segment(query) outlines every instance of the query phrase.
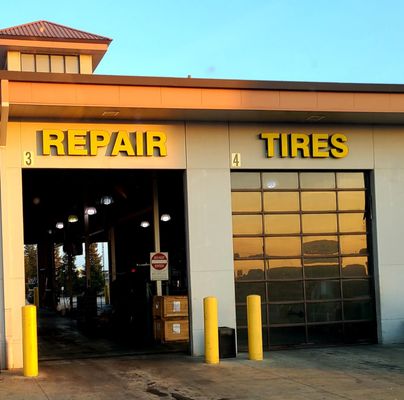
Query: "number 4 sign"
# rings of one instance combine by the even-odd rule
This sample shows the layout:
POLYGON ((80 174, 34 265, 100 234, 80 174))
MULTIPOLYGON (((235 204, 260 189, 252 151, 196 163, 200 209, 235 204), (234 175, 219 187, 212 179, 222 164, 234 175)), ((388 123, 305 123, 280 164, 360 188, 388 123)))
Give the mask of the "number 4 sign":
POLYGON ((235 168, 241 167, 241 153, 232 153, 231 156, 231 165, 234 169, 235 168))

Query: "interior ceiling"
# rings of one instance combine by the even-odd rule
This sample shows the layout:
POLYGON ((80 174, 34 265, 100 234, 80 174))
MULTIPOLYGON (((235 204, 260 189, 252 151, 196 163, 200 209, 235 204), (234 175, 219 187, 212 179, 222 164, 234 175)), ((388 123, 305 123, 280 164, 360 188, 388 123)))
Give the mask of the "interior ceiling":
MULTIPOLYGON (((67 226, 75 241, 84 237, 84 211, 86 206, 96 206, 97 214, 89 217, 89 234, 95 238, 106 238, 108 227, 113 225, 120 224, 133 220, 138 225, 143 218, 151 220, 153 199, 152 191, 153 171, 101 170, 23 170, 24 235, 26 244, 32 244, 51 238, 56 243, 64 242, 67 226), (101 205, 100 200, 102 196, 112 196, 114 202, 110 205, 101 205), (73 224, 67 222, 68 216, 72 214, 78 215, 79 221, 73 224), (65 230, 56 229, 56 222, 64 222, 65 230)), ((175 172, 165 171, 157 173, 157 180, 162 187, 175 172)))

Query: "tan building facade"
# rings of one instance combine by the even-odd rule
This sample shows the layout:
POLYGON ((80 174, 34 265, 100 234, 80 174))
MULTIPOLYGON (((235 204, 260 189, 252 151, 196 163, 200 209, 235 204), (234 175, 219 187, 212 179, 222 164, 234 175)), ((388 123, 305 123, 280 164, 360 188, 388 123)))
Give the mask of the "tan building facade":
MULTIPOLYGON (((245 296, 254 293, 262 295, 265 346, 377 342, 390 343, 404 341, 401 283, 404 279, 401 243, 404 215, 401 205, 404 199, 404 87, 397 85, 359 85, 239 81, 169 78, 146 78, 91 75, 109 45, 109 39, 41 21, 32 24, 31 40, 26 40, 17 28, 0 31, 0 40, 5 70, 0 72, 1 86, 0 164, 1 210, 0 315, 0 368, 19 368, 22 364, 21 308, 26 302, 26 282, 24 256, 27 233, 33 231, 25 206, 27 171, 97 171, 101 177, 113 169, 118 175, 124 171, 177 171, 182 177, 186 264, 186 283, 190 305, 190 352, 195 355, 203 354, 203 297, 216 295, 219 306, 219 325, 237 329, 239 350, 245 345, 245 296), (49 37, 39 36, 50 31, 49 37)), ((50 194, 63 184, 63 177, 48 183, 50 194)))

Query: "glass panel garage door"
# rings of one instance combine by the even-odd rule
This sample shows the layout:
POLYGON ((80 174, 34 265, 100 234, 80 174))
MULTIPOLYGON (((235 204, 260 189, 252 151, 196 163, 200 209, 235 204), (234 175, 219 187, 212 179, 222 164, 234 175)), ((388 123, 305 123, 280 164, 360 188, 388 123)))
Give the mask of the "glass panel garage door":
POLYGON ((365 173, 358 172, 235 172, 231 174, 232 186, 233 234, 237 326, 239 349, 245 348, 247 341, 246 296, 250 294, 260 294, 262 301, 263 337, 265 346, 304 345, 374 342, 376 338, 373 274, 369 242, 369 205, 365 173))

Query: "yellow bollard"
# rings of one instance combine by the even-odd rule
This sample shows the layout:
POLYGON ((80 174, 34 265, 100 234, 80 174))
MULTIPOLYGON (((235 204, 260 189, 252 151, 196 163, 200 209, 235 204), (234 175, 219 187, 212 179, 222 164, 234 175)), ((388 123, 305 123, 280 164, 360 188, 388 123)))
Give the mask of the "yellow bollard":
POLYGON ((211 296, 204 298, 204 327, 205 349, 205 362, 211 364, 215 364, 219 363, 219 351, 218 328, 218 307, 216 298, 211 296))
POLYGON ((23 340, 23 370, 24 376, 29 377, 33 377, 38 375, 38 357, 37 334, 36 307, 33 305, 29 305, 22 307, 23 340))
POLYGON ((34 304, 38 309, 39 307, 39 289, 38 287, 34 287, 33 289, 34 299, 34 304))
POLYGON ((261 299, 259 295, 248 295, 247 298, 247 310, 248 332, 248 338, 249 360, 263 360, 262 328, 261 311, 261 299))

